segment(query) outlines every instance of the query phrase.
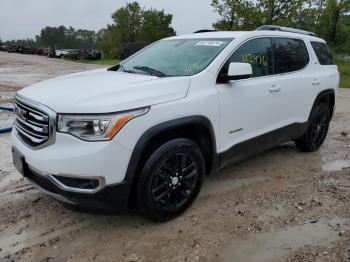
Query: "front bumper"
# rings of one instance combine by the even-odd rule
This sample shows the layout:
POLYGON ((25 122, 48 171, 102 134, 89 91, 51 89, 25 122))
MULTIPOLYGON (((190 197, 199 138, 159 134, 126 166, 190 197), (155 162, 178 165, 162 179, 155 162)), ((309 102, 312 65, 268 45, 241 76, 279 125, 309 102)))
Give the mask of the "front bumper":
POLYGON ((36 150, 34 150, 25 145, 17 136, 15 130, 12 131, 12 144, 23 156, 27 164, 33 169, 39 171, 42 175, 67 176, 80 178, 103 177, 105 185, 109 185, 121 183, 125 180, 125 175, 128 167, 131 151, 119 143, 115 137, 112 141, 96 142, 88 142, 80 140, 68 134, 56 133, 56 142, 49 146, 36 150))
POLYGON ((125 210, 128 206, 128 202, 130 190, 130 185, 126 182, 122 182, 117 184, 105 186, 104 188, 99 191, 95 193, 85 193, 73 192, 62 189, 60 186, 47 176, 39 173, 31 168, 24 162, 23 171, 23 175, 34 184, 37 188, 51 197, 61 202, 69 204, 83 207, 107 210, 125 210))
POLYGON ((111 141, 101 142, 85 142, 66 134, 57 133, 55 143, 49 146, 34 150, 25 145, 17 136, 14 129, 12 133, 12 145, 23 158, 23 175, 27 178, 43 192, 60 201, 70 204, 86 207, 102 209, 126 209, 130 193, 130 186, 126 179, 126 172, 129 162, 131 151, 122 145, 115 138, 111 141), (91 190, 82 189, 62 183, 62 178, 66 178, 86 180, 93 179, 99 181, 98 186, 91 190))

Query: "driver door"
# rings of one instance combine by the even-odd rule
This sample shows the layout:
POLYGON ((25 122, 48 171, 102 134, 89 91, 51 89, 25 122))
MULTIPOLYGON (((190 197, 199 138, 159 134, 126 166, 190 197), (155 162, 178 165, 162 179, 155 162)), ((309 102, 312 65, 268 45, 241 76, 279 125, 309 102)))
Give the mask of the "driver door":
MULTIPOLYGON (((273 76, 274 70, 274 61, 272 44, 270 38, 255 38, 244 43, 233 53, 220 71, 217 84, 217 89, 219 94, 220 108, 220 133, 221 131, 220 142, 221 152, 228 152, 233 150, 235 145, 239 145, 242 141, 247 141, 269 132, 278 128, 278 124, 283 117, 281 110, 283 110, 280 97, 281 96, 279 83, 275 81, 273 76), (250 78, 220 83, 220 74, 227 74, 228 69, 230 62, 250 63, 254 72, 250 78)), ((250 151, 247 147, 243 149, 250 151)))

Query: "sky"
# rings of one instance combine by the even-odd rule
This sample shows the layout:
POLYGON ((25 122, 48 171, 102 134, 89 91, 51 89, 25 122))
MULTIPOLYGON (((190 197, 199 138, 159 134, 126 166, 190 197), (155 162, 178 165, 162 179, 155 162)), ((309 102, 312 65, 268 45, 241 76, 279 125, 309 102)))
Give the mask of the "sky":
MULTIPOLYGON (((15 39, 34 38, 44 26, 60 26, 58 25, 72 26, 76 28, 87 29, 96 31, 112 23, 111 14, 117 9, 134 0, 33 0, 1 0, 0 7, 0 37, 3 41, 15 39)), ((212 24, 217 20, 217 15, 212 7, 210 6, 211 0, 138 0, 141 6, 147 9, 151 8, 160 10, 164 9, 166 13, 173 14, 173 20, 172 25, 178 35, 190 33, 200 29, 210 29, 212 24)))

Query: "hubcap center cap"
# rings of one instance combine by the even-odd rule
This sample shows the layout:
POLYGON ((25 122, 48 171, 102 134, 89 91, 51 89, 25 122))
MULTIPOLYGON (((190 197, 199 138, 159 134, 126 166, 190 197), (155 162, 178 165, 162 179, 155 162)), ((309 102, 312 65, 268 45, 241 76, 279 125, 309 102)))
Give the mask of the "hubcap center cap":
POLYGON ((177 177, 173 177, 172 179, 172 183, 174 186, 178 184, 179 180, 179 178, 177 177))

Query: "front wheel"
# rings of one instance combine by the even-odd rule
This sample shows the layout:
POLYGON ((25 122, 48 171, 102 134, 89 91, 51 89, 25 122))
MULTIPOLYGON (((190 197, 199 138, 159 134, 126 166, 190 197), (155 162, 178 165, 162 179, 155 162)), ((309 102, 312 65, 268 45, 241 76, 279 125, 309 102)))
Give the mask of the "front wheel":
POLYGON ((309 126, 305 134, 300 138, 295 141, 296 144, 299 149, 306 152, 312 152, 317 150, 323 143, 327 135, 331 118, 331 114, 328 105, 321 103, 314 108, 311 114, 309 126))
POLYGON ((137 188, 139 208, 144 215, 149 218, 156 221, 167 221, 177 216, 185 211, 193 202, 198 195, 201 188, 205 171, 205 164, 203 155, 200 149, 196 143, 188 139, 179 138, 171 140, 162 145, 153 152, 145 164, 139 179, 137 188))

